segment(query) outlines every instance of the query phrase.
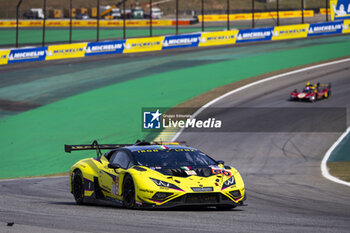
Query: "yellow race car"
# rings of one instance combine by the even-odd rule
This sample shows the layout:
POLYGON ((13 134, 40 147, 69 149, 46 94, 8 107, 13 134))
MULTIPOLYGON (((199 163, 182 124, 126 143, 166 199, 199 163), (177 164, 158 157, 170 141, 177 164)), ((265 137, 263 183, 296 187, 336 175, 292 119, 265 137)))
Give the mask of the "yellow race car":
POLYGON ((246 198, 244 183, 241 176, 235 168, 229 166, 225 166, 223 161, 217 161, 196 149, 175 143, 151 143, 138 141, 134 144, 124 144, 100 145, 95 141, 90 145, 65 145, 65 151, 69 153, 78 150, 96 150, 98 155, 94 158, 83 159, 73 165, 70 171, 70 190, 77 204, 94 203, 112 203, 129 208, 155 208, 159 207, 168 208, 180 206, 214 206, 220 209, 228 209, 243 205, 246 198), (100 150, 111 150, 103 155, 100 150))

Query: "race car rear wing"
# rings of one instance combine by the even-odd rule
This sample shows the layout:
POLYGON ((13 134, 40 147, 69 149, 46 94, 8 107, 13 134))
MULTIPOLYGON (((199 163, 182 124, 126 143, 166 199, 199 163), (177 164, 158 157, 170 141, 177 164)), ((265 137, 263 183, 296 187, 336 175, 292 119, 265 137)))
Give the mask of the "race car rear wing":
POLYGON ((331 86, 330 82, 329 84, 319 84, 319 87, 323 87, 330 88, 331 86))
POLYGON ((65 145, 65 152, 70 153, 73 151, 86 150, 94 150, 98 149, 103 150, 108 150, 115 149, 121 147, 130 146, 134 144, 97 144, 92 143, 94 144, 88 145, 65 145))
POLYGON ((318 82, 317 84, 313 84, 307 83, 305 87, 312 87, 310 88, 315 87, 325 87, 330 88, 331 87, 331 83, 326 84, 322 84, 318 82))
POLYGON ((154 145, 176 145, 185 144, 185 142, 151 142, 151 143, 139 140, 135 142, 137 143, 131 144, 99 144, 96 140, 90 145, 65 145, 65 152, 70 153, 73 151, 88 150, 97 150, 98 154, 102 153, 99 151, 104 150, 109 150, 116 149, 121 147, 132 146, 154 145))

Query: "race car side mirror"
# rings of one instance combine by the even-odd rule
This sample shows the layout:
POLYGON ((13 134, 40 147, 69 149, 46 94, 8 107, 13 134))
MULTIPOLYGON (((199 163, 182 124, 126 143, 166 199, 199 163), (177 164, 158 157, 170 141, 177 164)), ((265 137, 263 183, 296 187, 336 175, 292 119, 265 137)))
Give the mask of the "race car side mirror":
POLYGON ((220 164, 224 165, 225 162, 222 160, 218 160, 217 163, 220 164))
POLYGON ((122 167, 118 164, 110 164, 112 163, 108 164, 108 168, 115 169, 121 168, 122 167))

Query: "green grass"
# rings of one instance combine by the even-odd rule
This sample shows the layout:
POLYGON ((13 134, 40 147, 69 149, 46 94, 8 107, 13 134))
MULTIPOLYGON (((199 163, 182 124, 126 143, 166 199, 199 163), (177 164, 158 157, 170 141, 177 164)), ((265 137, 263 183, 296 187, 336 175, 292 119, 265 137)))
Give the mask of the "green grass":
MULTIPOLYGON (((348 134, 339 144, 332 152, 328 160, 330 162, 335 162, 350 161, 350 134, 348 134)), ((350 171, 349 169, 349 173, 350 175, 350 171)))
POLYGON ((270 52, 265 54, 252 54, 246 57, 200 66, 177 70, 149 76, 105 87, 64 99, 42 107, 0 120, 0 152, 2 160, 0 164, 0 178, 32 176, 42 175, 65 172, 79 159, 86 157, 90 153, 80 152, 66 155, 63 150, 63 144, 71 144, 90 143, 95 139, 105 143, 129 143, 145 137, 147 133, 141 131, 141 108, 146 106, 153 107, 171 107, 215 88, 240 80, 270 72, 288 68, 350 55, 350 50, 344 49, 350 47, 350 41, 348 41, 329 44, 316 45, 294 49, 270 52), (217 76, 220 70, 220 78, 212 78, 217 76))
POLYGON ((350 161, 344 161, 342 162, 328 162, 327 165, 329 169, 330 174, 333 176, 337 177, 342 180, 349 182, 350 182, 350 161))

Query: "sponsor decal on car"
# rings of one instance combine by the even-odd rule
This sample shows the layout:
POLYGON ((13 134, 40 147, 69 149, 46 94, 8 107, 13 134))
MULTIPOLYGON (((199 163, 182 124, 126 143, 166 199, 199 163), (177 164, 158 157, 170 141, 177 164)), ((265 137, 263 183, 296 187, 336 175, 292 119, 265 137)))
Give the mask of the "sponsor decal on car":
POLYGON ((213 191, 213 187, 191 187, 191 189, 195 192, 208 192, 213 191))
POLYGON ((197 175, 197 173, 193 170, 185 170, 185 173, 190 176, 191 175, 197 175))
POLYGON ((181 166, 183 167, 179 167, 182 169, 188 171, 192 168, 188 166, 181 166))
POLYGON ((160 146, 159 147, 159 148, 164 150, 165 149, 169 149, 169 147, 162 145, 160 146))
POLYGON ((153 191, 146 189, 139 189, 139 191, 149 193, 153 193, 153 191))
POLYGON ((144 204, 142 202, 136 201, 135 200, 135 204, 140 205, 138 206, 142 206, 144 204))
MULTIPOLYGON (((171 151, 173 152, 177 152, 190 151, 188 152, 192 151, 196 151, 193 149, 173 149, 168 148, 165 152, 171 151)), ((159 150, 155 149, 149 149, 145 150, 141 150, 135 151, 138 153, 156 152, 160 152, 159 150)), ((151 167, 149 168, 153 170, 157 169, 161 169, 161 167, 151 167)))
POLYGON ((112 194, 115 195, 119 195, 119 177, 117 176, 115 176, 115 179, 113 183, 112 184, 112 194))
POLYGON ((228 177, 232 176, 231 171, 226 169, 220 168, 218 168, 212 167, 212 173, 215 174, 222 174, 226 176, 230 176, 228 177))

